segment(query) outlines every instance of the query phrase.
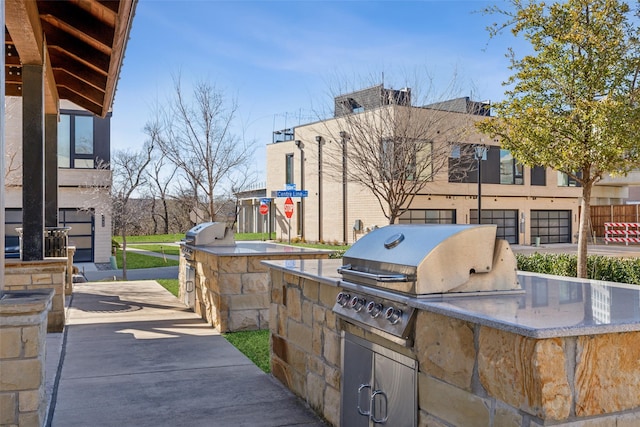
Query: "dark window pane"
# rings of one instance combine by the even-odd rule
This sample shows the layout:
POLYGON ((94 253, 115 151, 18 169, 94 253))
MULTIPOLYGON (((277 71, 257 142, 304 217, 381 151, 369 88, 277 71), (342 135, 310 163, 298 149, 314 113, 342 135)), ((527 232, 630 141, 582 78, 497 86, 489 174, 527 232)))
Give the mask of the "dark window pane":
POLYGON ((93 117, 89 116, 75 116, 75 154, 93 154, 93 117))
POLYGON ((58 166, 62 168, 70 168, 70 156, 71 136, 70 117, 69 115, 61 114, 60 116, 60 120, 58 124, 58 137, 57 141, 58 147, 58 166))

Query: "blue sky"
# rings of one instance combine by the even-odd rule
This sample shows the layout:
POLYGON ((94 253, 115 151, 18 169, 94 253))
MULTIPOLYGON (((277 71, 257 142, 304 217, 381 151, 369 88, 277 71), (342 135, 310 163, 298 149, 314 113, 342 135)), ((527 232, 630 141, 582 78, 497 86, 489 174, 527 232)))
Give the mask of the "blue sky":
POLYGON ((384 81, 386 87, 400 88, 405 86, 407 75, 432 76, 436 87, 445 88, 456 75, 457 96, 470 96, 476 100, 501 100, 504 89, 501 84, 510 73, 505 55, 508 46, 517 47, 517 41, 509 32, 491 41, 485 27, 498 18, 478 13, 485 7, 502 1, 289 1, 139 0, 114 102, 112 121, 112 150, 141 147, 146 138, 142 131, 156 102, 166 100, 172 93, 172 75, 180 73, 184 89, 190 89, 193 81, 206 80, 238 101, 237 134, 256 142, 255 161, 256 169, 264 171, 265 149, 274 130, 314 121, 319 108, 332 102, 331 89, 340 83, 363 87, 384 81))

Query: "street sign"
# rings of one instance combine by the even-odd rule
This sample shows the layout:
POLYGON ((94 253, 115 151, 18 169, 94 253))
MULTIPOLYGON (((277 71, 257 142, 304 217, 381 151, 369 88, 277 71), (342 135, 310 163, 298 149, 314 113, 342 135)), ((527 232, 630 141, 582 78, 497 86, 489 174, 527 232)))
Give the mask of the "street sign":
POLYGON ((268 214, 269 210, 269 206, 266 204, 260 204, 260 206, 259 211, 261 215, 265 215, 268 214))
POLYGON ((308 190, 278 190, 274 193, 276 193, 275 197, 281 198, 285 197, 289 198, 294 197, 308 197, 308 190))
POLYGON ((292 199, 289 196, 285 202, 284 206, 284 210, 286 217, 290 219, 293 216, 294 206, 292 199))

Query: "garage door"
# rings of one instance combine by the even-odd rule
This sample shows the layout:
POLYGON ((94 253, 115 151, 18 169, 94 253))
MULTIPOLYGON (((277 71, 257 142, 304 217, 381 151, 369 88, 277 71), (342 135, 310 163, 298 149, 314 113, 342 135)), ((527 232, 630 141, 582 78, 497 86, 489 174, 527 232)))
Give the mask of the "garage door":
MULTIPOLYGON (((482 224, 497 224, 497 238, 503 239, 507 241, 511 244, 518 244, 518 210, 488 210, 482 209, 482 224)), ((471 224, 477 223, 477 210, 471 210, 470 215, 471 224)))
POLYGON ((69 245, 77 247, 74 256, 74 262, 93 262, 94 258, 94 253, 93 249, 94 243, 94 237, 93 233, 94 225, 94 217, 91 212, 84 211, 80 211, 76 209, 59 209, 59 224, 63 227, 71 227, 68 234, 69 245))
POLYGON ((531 236, 532 242, 536 237, 540 237, 540 243, 571 243, 571 210, 531 210, 531 236))

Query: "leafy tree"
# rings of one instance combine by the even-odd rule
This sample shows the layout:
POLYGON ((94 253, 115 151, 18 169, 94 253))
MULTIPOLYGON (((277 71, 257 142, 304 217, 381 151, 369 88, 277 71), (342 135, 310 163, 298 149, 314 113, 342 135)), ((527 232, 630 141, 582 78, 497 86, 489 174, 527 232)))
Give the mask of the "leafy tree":
POLYGON ((493 136, 499 136, 503 147, 511 151, 519 161, 529 166, 546 166, 565 173, 580 183, 582 190, 578 246, 577 277, 587 277, 587 242, 591 193, 594 184, 607 174, 623 174, 640 165, 640 118, 638 81, 640 66, 638 27, 634 26, 629 4, 618 0, 568 0, 549 4, 539 1, 509 0, 510 10, 494 7, 488 8, 484 12, 500 15, 507 20, 488 29, 492 38, 509 27, 515 37, 523 35, 534 51, 519 59, 511 48, 508 54, 514 74, 503 84, 509 87, 505 94, 505 100, 492 106, 498 118, 483 121, 479 126, 480 130, 493 136))

